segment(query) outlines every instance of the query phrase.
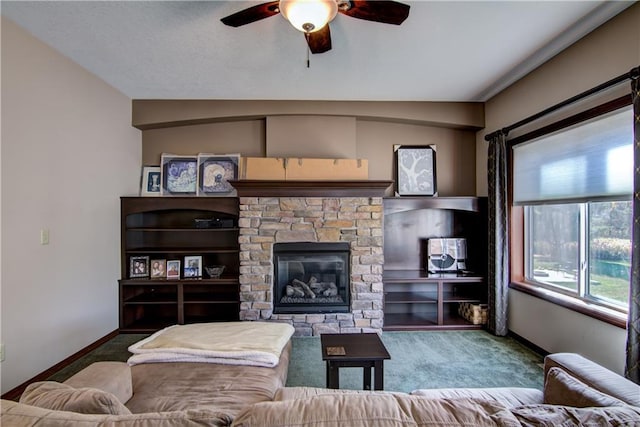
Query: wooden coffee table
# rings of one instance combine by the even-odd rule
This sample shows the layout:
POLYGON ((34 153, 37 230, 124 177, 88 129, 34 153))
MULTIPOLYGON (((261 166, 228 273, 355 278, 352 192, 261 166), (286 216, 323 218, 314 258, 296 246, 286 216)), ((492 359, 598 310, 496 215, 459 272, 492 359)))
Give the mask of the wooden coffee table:
POLYGON ((383 366, 384 360, 391 358, 388 352, 377 333, 361 333, 357 334, 321 334, 322 360, 326 362, 326 383, 328 388, 339 389, 339 367, 362 367, 364 371, 363 389, 371 391, 371 368, 375 369, 374 390, 383 390, 383 381, 384 375, 383 366))

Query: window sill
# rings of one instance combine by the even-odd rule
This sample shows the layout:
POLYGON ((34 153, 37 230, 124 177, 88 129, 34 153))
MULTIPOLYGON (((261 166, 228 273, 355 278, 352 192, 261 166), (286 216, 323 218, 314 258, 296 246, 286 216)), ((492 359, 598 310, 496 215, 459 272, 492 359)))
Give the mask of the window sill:
POLYGON ((510 288, 527 294, 580 313, 626 330, 627 316, 623 313, 593 304, 556 292, 521 282, 510 282, 510 288))

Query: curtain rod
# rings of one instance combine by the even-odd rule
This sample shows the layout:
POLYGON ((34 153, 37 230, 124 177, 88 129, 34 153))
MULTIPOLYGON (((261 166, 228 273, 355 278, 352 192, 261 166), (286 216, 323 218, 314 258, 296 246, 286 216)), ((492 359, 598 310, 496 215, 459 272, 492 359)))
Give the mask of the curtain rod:
POLYGON ((636 79, 640 77, 640 66, 632 69, 628 72, 579 94, 550 107, 540 112, 530 116, 511 125, 495 131, 485 136, 486 142, 491 140, 500 133, 508 134, 512 130, 530 123, 577 101, 597 93, 603 90, 616 85, 628 79, 636 79))

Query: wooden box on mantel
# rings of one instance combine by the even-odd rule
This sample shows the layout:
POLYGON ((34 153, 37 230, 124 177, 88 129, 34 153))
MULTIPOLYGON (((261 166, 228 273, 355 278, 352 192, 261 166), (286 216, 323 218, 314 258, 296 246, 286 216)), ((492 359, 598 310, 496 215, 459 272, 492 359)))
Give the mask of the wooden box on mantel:
POLYGON ((353 180, 368 180, 368 160, 364 159, 329 159, 307 158, 286 158, 285 171, 286 180, 317 180, 330 181, 353 180))
POLYGON ((240 178, 247 180, 285 180, 285 158, 244 157, 243 157, 241 159, 241 168, 240 178))

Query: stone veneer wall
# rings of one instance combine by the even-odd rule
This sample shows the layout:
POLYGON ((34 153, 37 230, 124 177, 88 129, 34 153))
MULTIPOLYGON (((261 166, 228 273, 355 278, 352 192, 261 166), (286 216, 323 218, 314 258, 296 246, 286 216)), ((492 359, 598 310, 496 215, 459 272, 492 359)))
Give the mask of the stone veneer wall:
POLYGON ((383 322, 383 216, 382 197, 352 197, 334 198, 312 197, 240 197, 240 316, 240 320, 269 320, 287 322, 293 325, 298 336, 318 335, 324 333, 382 332, 383 322), (273 244, 281 242, 349 242, 351 250, 351 307, 349 313, 315 314, 273 314, 273 275, 272 252, 273 244))

